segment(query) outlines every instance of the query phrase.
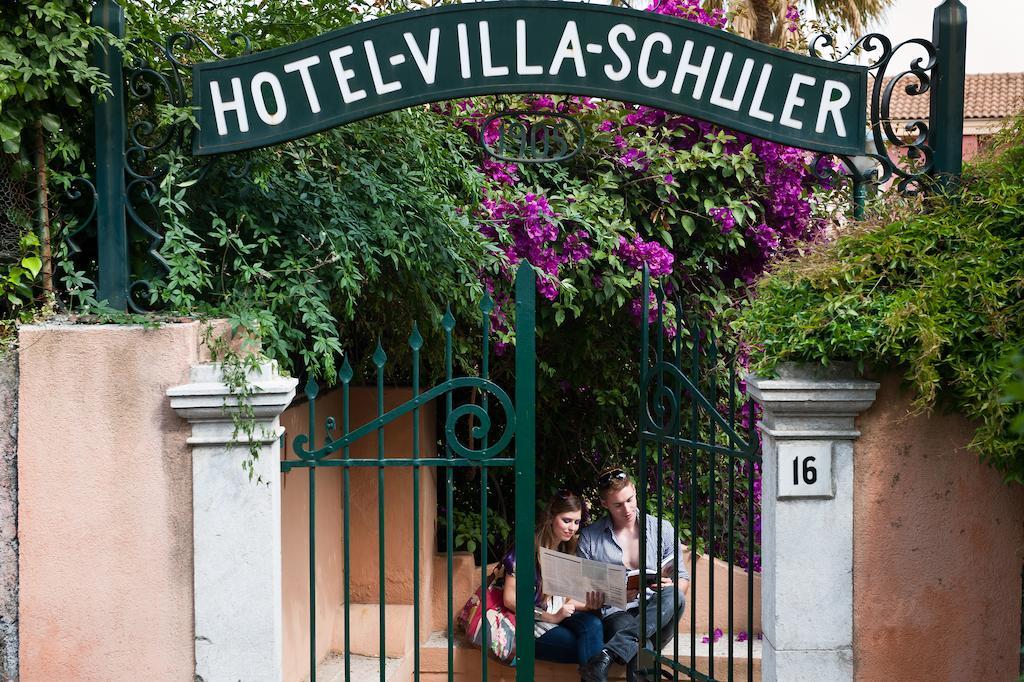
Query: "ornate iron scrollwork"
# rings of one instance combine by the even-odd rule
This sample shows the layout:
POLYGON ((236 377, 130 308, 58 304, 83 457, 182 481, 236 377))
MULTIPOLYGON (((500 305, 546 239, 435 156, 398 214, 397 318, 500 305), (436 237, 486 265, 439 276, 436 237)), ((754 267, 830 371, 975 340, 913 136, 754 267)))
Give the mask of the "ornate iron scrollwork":
MULTIPOLYGON (((129 249, 125 256, 129 261, 128 305, 133 312, 148 312, 152 278, 169 272, 169 266, 160 254, 164 236, 159 228, 161 184, 170 169, 166 154, 175 150, 189 151, 194 130, 188 107, 191 100, 188 77, 192 62, 185 55, 198 50, 204 57, 225 58, 222 54, 204 39, 193 33, 179 32, 167 37, 163 44, 152 40, 137 40, 129 43, 124 53, 125 108, 128 121, 123 157, 125 174, 124 199, 129 249)), ((71 255, 82 253, 82 248, 77 241, 85 229, 96 221, 98 196, 93 178, 81 176, 73 178, 63 198, 71 206, 79 205, 81 215, 63 238, 71 255)), ((233 56, 251 54, 251 39, 240 33, 233 33, 226 38, 236 48, 233 56)), ((191 166, 187 176, 180 180, 200 180, 220 157, 212 157, 202 163, 191 166)), ((248 162, 243 167, 227 169, 230 177, 241 177, 248 173, 248 162)))
MULTIPOLYGON (((923 39, 909 39, 894 46, 886 35, 874 33, 861 37, 845 52, 830 61, 843 62, 861 48, 872 57, 880 50, 879 56, 867 67, 873 78, 871 90, 869 117, 869 139, 875 150, 864 154, 878 163, 882 171, 873 176, 860 170, 851 157, 826 153, 816 154, 813 169, 819 178, 835 182, 843 179, 828 158, 838 156, 847 168, 849 178, 856 183, 878 185, 893 181, 900 192, 910 195, 919 194, 928 183, 934 163, 934 153, 928 142, 929 122, 922 120, 908 120, 903 136, 894 129, 891 113, 891 101, 894 90, 901 82, 905 82, 905 92, 911 96, 925 95, 931 89, 931 72, 936 64, 936 49, 930 41, 923 39), (887 78, 886 74, 895 54, 909 46, 916 46, 924 50, 926 56, 913 58, 910 67, 887 78)), ((834 42, 831 36, 819 33, 809 44, 810 56, 823 59, 821 50, 833 46, 834 42)))
POLYGON ((321 448, 309 449, 310 438, 308 434, 300 434, 294 440, 293 446, 296 455, 303 460, 322 460, 331 454, 351 445, 360 439, 418 408, 457 390, 474 389, 492 396, 500 407, 505 423, 499 436, 493 440, 489 438, 494 422, 486 409, 481 404, 465 403, 455 408, 446 416, 445 431, 446 444, 459 456, 476 461, 489 459, 504 451, 515 433, 516 414, 511 398, 500 386, 489 380, 478 377, 460 377, 443 382, 349 433, 339 437, 333 436, 336 425, 334 418, 328 418, 324 425, 329 439, 321 448), (462 418, 469 419, 469 431, 475 443, 468 445, 459 440, 457 425, 462 418))
MULTIPOLYGON (((161 156, 176 149, 188 150, 194 129, 190 118, 185 111, 190 101, 187 78, 190 62, 185 55, 196 50, 218 59, 224 56, 209 43, 194 33, 178 32, 167 37, 163 45, 151 40, 133 41, 126 56, 125 75, 128 87, 126 106, 130 121, 127 144, 124 154, 126 174, 126 207, 129 229, 133 227, 146 243, 141 256, 149 262, 141 267, 133 267, 128 292, 128 304, 134 312, 146 312, 151 282, 147 276, 138 276, 138 272, 169 273, 169 266, 160 254, 164 236, 154 225, 160 225, 160 184, 169 172, 168 161, 161 156)), ((227 37, 242 55, 251 53, 251 40, 242 34, 234 33, 227 37)), ((212 160, 194 167, 185 179, 201 179, 209 170, 212 160)))
POLYGON ((488 117, 481 127, 481 143, 487 154, 498 161, 517 163, 551 163, 569 160, 579 153, 584 143, 584 130, 579 121, 564 113, 521 110, 513 110, 499 113, 488 117))

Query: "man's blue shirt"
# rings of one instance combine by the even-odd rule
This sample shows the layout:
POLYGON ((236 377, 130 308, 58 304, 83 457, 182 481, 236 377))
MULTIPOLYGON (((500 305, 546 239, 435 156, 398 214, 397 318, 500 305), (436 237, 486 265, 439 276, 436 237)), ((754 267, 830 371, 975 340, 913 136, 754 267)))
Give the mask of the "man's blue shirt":
MULTIPOLYGON (((613 526, 610 517, 606 516, 583 529, 578 546, 577 553, 580 557, 597 561, 619 565, 623 565, 623 550, 615 538, 613 526)), ((674 556, 674 548, 677 542, 675 530, 671 524, 652 515, 640 515, 645 519, 646 529, 646 555, 644 565, 647 571, 659 571, 664 561, 674 556), (661 540, 661 554, 657 553, 659 533, 661 540)), ((689 580, 689 575, 684 564, 684 549, 680 545, 677 569, 677 579, 689 580)), ((602 609, 603 616, 621 610, 616 607, 606 606, 602 609)), ((627 609, 639 606, 639 599, 635 599, 627 604, 627 609)), ((647 589, 648 600, 656 594, 653 590, 647 589)))

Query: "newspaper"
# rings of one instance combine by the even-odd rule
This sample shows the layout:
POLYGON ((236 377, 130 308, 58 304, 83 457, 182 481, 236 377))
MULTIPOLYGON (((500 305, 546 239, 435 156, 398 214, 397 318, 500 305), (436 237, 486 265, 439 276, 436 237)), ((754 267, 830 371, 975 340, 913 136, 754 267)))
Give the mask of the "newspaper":
POLYGON ((544 593, 571 598, 585 603, 588 591, 599 591, 604 593, 606 597, 605 604, 624 609, 627 605, 626 594, 626 581, 628 570, 623 566, 590 560, 540 547, 539 556, 544 593))

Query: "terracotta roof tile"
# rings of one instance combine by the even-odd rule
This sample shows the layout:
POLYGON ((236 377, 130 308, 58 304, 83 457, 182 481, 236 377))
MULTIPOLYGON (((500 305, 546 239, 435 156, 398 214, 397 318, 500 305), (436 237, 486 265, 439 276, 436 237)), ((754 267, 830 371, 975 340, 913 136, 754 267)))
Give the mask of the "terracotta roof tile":
MULTIPOLYGON (((1024 73, 987 73, 985 74, 967 74, 965 85, 965 119, 990 118, 1003 118, 1015 115, 1024 109, 1024 73)), ((905 93, 905 85, 916 82, 914 78, 908 76, 894 90, 890 105, 890 115, 892 119, 900 120, 913 119, 927 119, 929 110, 929 98, 927 94, 912 96, 905 93)), ((871 83, 869 82, 869 101, 871 83)))

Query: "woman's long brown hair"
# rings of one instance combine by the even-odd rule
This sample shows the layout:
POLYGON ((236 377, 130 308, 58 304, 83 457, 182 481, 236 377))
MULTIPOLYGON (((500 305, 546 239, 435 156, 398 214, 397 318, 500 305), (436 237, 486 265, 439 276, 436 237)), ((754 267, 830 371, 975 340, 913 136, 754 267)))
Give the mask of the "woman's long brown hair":
POLYGON ((539 549, 543 547, 565 553, 575 555, 579 540, 578 532, 569 541, 561 541, 557 539, 552 529, 552 521, 558 516, 567 512, 582 512, 583 504, 580 498, 572 492, 559 492, 553 497, 547 506, 543 517, 537 528, 535 536, 535 548, 538 565, 537 574, 537 592, 545 603, 549 596, 543 592, 543 578, 539 569, 539 549))

